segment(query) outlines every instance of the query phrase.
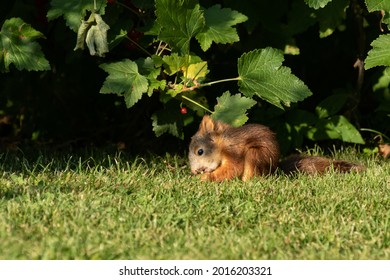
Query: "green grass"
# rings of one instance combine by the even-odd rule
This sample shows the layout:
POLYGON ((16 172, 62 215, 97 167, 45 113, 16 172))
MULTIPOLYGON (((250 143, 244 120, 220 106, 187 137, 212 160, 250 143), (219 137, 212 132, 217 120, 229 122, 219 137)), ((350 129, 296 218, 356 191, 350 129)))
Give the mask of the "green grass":
POLYGON ((222 183, 205 183, 190 175, 185 159, 170 156, 131 160, 122 155, 106 155, 102 152, 80 157, 64 155, 50 155, 42 153, 35 158, 23 156, 20 152, 0 154, 0 259, 390 259, 389 227, 390 201, 390 163, 357 155, 351 150, 335 156, 363 162, 367 167, 366 173, 358 174, 340 174, 332 173, 316 177, 300 175, 289 177, 280 174, 243 183, 238 180, 222 183))

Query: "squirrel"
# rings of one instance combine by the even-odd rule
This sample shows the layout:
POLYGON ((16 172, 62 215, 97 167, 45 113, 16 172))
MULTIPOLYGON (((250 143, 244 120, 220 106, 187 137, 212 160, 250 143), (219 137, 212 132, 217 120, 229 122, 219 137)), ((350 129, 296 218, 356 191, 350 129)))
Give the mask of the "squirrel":
POLYGON ((275 172, 277 168, 288 174, 292 173, 296 171, 311 174, 322 174, 328 170, 334 169, 340 172, 344 172, 355 171, 359 172, 365 169, 362 165, 340 160, 332 160, 325 157, 297 155, 291 156, 279 163, 280 153, 279 145, 274 132, 266 126, 258 124, 249 124, 239 127, 234 127, 220 121, 213 120, 209 115, 205 115, 200 123, 198 131, 192 136, 189 148, 189 161, 192 174, 202 174, 201 179, 204 181, 222 181, 240 177, 244 182, 249 180, 256 175, 266 175, 275 172))

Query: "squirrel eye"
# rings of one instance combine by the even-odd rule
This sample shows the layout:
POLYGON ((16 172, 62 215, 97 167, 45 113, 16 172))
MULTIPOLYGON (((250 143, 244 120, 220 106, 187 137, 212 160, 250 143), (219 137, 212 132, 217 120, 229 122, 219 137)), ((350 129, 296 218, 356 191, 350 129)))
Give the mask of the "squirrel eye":
POLYGON ((203 149, 199 149, 197 152, 197 153, 199 156, 203 155, 204 151, 203 149))

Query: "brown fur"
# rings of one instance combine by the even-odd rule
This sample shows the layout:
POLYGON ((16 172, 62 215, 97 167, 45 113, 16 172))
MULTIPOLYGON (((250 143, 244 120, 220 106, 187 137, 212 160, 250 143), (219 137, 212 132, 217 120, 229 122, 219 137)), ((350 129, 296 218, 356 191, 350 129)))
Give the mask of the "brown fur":
POLYGON ((312 156, 305 156, 297 155, 295 156, 291 156, 286 159, 279 164, 279 168, 286 173, 292 173, 297 171, 309 174, 322 174, 329 171, 333 169, 339 172, 343 173, 351 171, 364 171, 364 166, 357 164, 341 160, 332 160, 324 157, 312 156))
MULTIPOLYGON (((279 146, 275 134, 268 127, 258 124, 250 124, 235 128, 227 124, 217 121, 206 115, 203 118, 198 130, 191 140, 189 151, 189 158, 192 174, 202 174, 202 180, 221 181, 239 177, 244 181, 251 179, 254 175, 264 175, 275 171, 279 162, 279 146)), ((323 173, 332 168, 341 172, 346 172, 352 170, 361 171, 363 166, 343 161, 333 161, 323 157, 315 157, 293 156, 280 163, 279 167, 286 172, 300 171, 310 174, 323 173)))

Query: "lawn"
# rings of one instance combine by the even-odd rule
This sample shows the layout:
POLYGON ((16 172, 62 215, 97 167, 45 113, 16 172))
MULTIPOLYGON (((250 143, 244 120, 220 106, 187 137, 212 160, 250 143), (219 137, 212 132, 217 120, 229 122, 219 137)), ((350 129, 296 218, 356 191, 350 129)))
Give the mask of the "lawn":
POLYGON ((362 162, 368 167, 362 174, 339 174, 332 172, 323 176, 306 176, 301 174, 291 177, 278 174, 244 183, 238 180, 221 183, 205 183, 190 174, 186 159, 176 156, 139 158, 132 159, 123 154, 92 152, 83 155, 53 154, 41 152, 34 156, 26 156, 20 151, 0 153, 0 259, 390 259, 389 225, 390 211, 390 162, 357 154, 353 149, 339 153, 335 153, 336 157, 362 162))

